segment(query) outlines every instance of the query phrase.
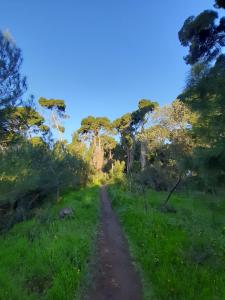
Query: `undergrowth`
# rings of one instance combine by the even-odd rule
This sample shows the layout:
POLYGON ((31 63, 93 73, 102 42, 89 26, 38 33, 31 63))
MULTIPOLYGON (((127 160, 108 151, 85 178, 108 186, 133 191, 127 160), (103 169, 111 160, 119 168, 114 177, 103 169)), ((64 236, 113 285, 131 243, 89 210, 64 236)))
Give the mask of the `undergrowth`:
POLYGON ((37 209, 33 219, 17 224, 8 232, 4 235, 0 236, 0 300, 20 300, 43 299, 61 300, 82 299, 84 292, 89 280, 88 275, 89 263, 93 252, 99 213, 99 197, 98 188, 93 187, 83 189, 65 194, 60 203, 42 208, 37 209), (59 218, 59 210, 64 207, 69 207, 73 209, 75 215, 62 219, 59 218))
POLYGON ((175 194, 171 199, 170 205, 176 208, 176 213, 161 212, 160 205, 165 198, 165 193, 152 191, 148 191, 143 195, 138 195, 129 192, 117 185, 109 187, 110 193, 113 205, 120 219, 129 242, 131 253, 138 268, 143 282, 144 299, 177 300, 208 300, 225 299, 225 221, 224 217, 225 213, 225 204, 223 199, 216 199, 212 197, 204 195, 183 195, 175 194))

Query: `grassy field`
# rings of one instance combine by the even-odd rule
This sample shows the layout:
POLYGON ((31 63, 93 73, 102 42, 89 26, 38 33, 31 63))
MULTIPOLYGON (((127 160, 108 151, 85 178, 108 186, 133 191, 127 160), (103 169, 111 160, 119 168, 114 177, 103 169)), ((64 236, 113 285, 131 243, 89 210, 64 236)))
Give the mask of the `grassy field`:
POLYGON ((0 236, 0 300, 15 300, 48 299, 61 300, 82 299, 82 295, 89 279, 87 277, 90 259, 93 254, 94 244, 98 224, 99 206, 99 188, 87 188, 82 190, 65 194, 61 202, 52 206, 41 208, 36 211, 36 217, 30 220, 15 225, 7 234, 0 236), (74 209, 74 217, 62 220, 57 216, 62 207, 70 207, 74 209))
POLYGON ((110 186, 110 193, 113 205, 120 219, 128 239, 132 255, 136 263, 141 275, 144 289, 144 299, 187 300, 218 300, 225 299, 225 205, 225 199, 215 199, 202 195, 174 195, 171 200, 171 205, 177 209, 177 213, 164 213, 159 211, 159 205, 165 197, 164 193, 149 191, 143 196, 131 194, 130 192, 124 191, 118 186, 110 186))

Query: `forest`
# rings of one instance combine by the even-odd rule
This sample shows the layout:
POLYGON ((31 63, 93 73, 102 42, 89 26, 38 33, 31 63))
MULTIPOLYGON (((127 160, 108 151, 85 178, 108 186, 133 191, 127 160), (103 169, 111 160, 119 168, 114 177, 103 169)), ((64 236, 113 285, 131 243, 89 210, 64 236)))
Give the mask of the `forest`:
MULTIPOLYGON (((190 16, 185 20, 178 33, 180 45, 188 50, 183 63, 190 67, 185 79, 183 91, 169 104, 160 105, 160 99, 137 98, 136 108, 111 121, 107 116, 84 115, 79 129, 74 131, 71 143, 64 138, 64 123, 69 116, 66 100, 54 98, 27 96, 29 79, 22 73, 23 53, 8 32, 0 31, 0 299, 24 300, 37 299, 71 300, 76 299, 113 299, 117 300, 148 299, 188 299, 225 299, 225 271, 224 267, 225 253, 225 56, 225 0, 214 0, 214 10, 205 10, 196 16, 190 16), (112 213, 121 228, 134 272, 138 275, 138 287, 133 298, 127 294, 116 294, 111 286, 104 289, 98 282, 104 279, 95 274, 102 257, 99 253, 99 232, 104 224, 104 203, 106 197, 112 207, 112 213), (112 288, 112 298, 106 294, 112 288), (97 292, 93 286, 93 282, 97 282, 97 292)), ((114 288, 123 285, 123 281, 114 284, 114 288)), ((110 230, 102 238, 107 241, 110 230)))

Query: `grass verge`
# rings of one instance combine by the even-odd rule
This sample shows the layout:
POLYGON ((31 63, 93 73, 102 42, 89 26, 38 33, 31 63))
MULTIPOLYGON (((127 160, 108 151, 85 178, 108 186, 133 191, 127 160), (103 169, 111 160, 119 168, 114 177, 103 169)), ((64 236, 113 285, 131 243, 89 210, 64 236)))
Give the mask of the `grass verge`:
POLYGON ((144 299, 173 300, 179 299, 180 300, 218 300, 225 299, 225 218, 225 204, 224 199, 215 199, 202 195, 195 196, 189 195, 181 195, 175 194, 171 199, 171 205, 177 209, 177 213, 163 213, 158 209, 159 205, 165 198, 165 194, 153 191, 149 191, 143 196, 139 196, 123 190, 118 186, 114 185, 109 188, 112 203, 120 219, 129 242, 131 253, 135 261, 140 272, 143 284, 144 295, 144 299))
POLYGON ((99 188, 92 187, 83 189, 65 194, 60 203, 52 206, 49 205, 36 211, 36 217, 30 220, 15 225, 7 234, 0 236, 0 299, 15 300, 47 299, 62 300, 82 299, 85 287, 88 283, 88 275, 89 262, 93 252, 99 217, 99 188), (69 207, 74 209, 74 217, 63 219, 59 219, 58 214, 62 207, 69 207))

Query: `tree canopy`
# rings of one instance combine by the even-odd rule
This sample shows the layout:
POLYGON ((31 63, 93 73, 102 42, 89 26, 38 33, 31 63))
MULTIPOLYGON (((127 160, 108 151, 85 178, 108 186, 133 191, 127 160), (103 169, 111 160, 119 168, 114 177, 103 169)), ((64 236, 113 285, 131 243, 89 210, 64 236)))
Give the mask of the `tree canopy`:
POLYGON ((111 125, 110 120, 106 117, 97 117, 89 116, 81 120, 81 126, 79 130, 79 133, 83 135, 99 136, 97 135, 99 135, 101 131, 110 131, 111 129, 111 125))
POLYGON ((224 8, 225 10, 225 0, 216 0, 215 3, 216 1, 215 6, 217 8, 224 8))
POLYGON ((9 34, 5 32, 0 31, 0 109, 3 109, 11 105, 15 105, 21 98, 27 88, 26 78, 21 73, 21 65, 23 60, 21 50, 17 47, 9 34))
MULTIPOLYGON (((220 20, 217 12, 213 10, 205 10, 197 16, 191 16, 186 19, 181 29, 178 34, 181 44, 186 47, 189 47, 189 51, 188 55, 184 58, 187 64, 193 65, 198 62, 209 62, 215 59, 221 52, 222 48, 225 44, 225 17, 221 17, 220 20)), ((217 6, 222 7, 224 1, 217 1, 217 6)))
POLYGON ((64 112, 66 107, 64 100, 56 99, 47 99, 43 97, 40 97, 39 99, 39 103, 41 106, 51 110, 52 109, 58 109, 56 110, 60 111, 64 112))

